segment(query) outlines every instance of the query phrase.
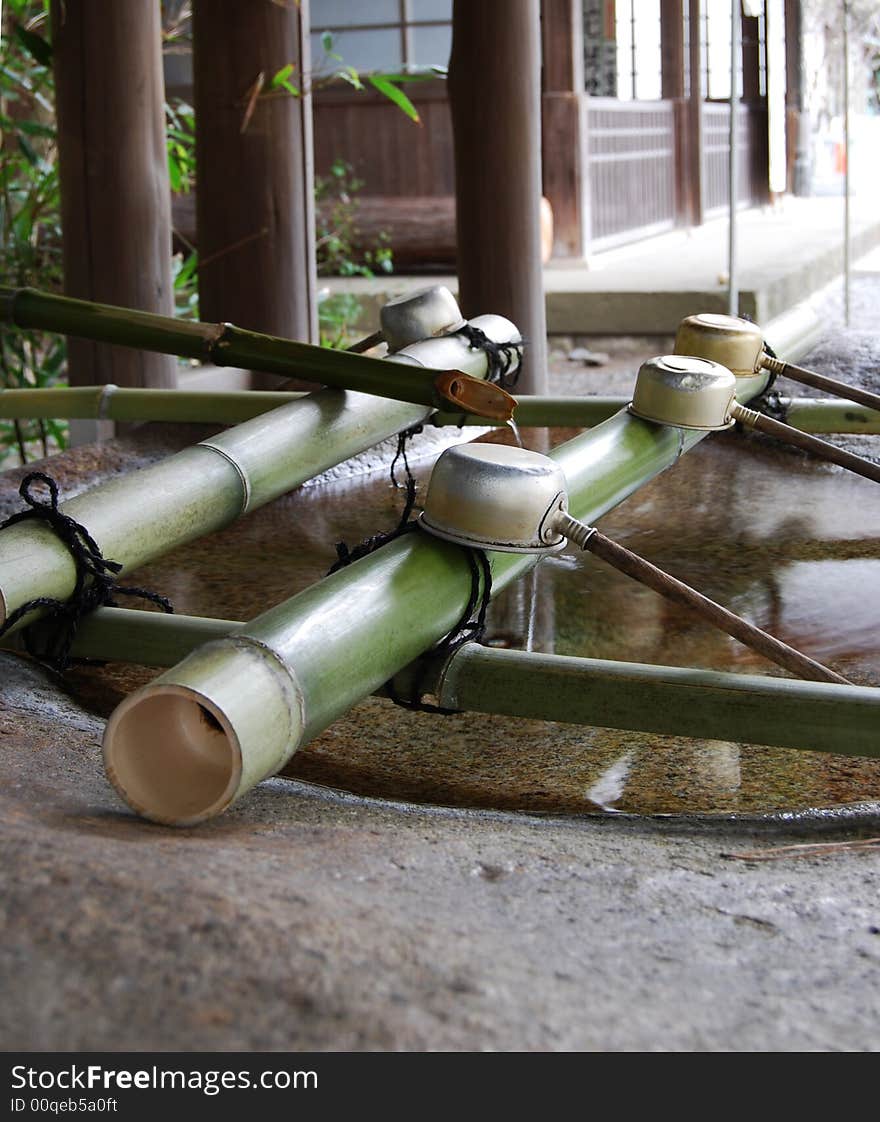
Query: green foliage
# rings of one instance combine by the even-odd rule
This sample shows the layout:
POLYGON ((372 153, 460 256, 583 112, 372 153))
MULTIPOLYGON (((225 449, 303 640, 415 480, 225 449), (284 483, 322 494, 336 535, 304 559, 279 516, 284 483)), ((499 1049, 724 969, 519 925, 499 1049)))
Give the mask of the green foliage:
MULTIPOLYGON (((373 277, 376 272, 389 273, 393 270, 392 252, 387 235, 382 233, 375 244, 358 254, 354 247, 356 231, 357 193, 363 185, 347 162, 338 159, 332 164, 330 176, 315 178, 315 194, 317 214, 316 242, 317 270, 320 276, 328 275, 373 277)), ((326 297, 319 302, 318 313, 321 345, 331 347, 345 347, 361 312, 360 300, 354 293, 337 293, 326 297)))
MULTIPOLYGON (((0 43, 0 127, 3 133, 0 148, 0 284, 18 287, 33 285, 52 292, 62 290, 60 198, 57 163, 51 44, 48 37, 48 0, 10 0, 5 12, 0 43)), ((38 387, 62 382, 66 351, 64 337, 33 332, 7 331, 0 334, 0 388, 38 387)), ((23 461, 65 444, 65 427, 53 422, 0 422, 0 463, 12 454, 23 461)))
POLYGON ((179 193, 189 193, 195 182, 195 122, 194 109, 180 98, 165 103, 166 129, 166 142, 168 157, 169 178, 172 191, 179 193))

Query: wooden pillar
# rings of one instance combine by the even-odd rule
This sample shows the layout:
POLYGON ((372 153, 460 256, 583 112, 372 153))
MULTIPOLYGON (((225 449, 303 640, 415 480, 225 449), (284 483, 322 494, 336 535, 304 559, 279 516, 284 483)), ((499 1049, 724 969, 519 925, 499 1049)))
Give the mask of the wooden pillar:
POLYGON ((788 190, 797 195, 808 195, 810 187, 809 158, 809 123, 804 113, 804 96, 803 23, 802 0, 785 0, 786 88, 786 122, 788 165, 788 190))
MULTIPOLYGON (((56 92, 65 289, 67 295, 171 315, 172 311, 170 194, 165 143, 159 5, 138 0, 53 0, 51 11, 56 92)), ((177 383, 174 357, 71 339, 68 346, 70 384, 114 383, 124 386, 172 387, 177 383)))
POLYGON ((660 8, 661 20, 661 90, 663 98, 673 103, 674 137, 675 220, 677 225, 687 225, 691 221, 693 209, 690 166, 688 160, 689 142, 690 104, 686 96, 687 63, 684 30, 684 15, 683 0, 661 0, 660 8))
POLYGON ((543 191, 552 206, 554 221, 554 257, 584 257, 586 250, 587 229, 585 193, 587 189, 585 138, 585 99, 582 0, 541 0, 542 59, 543 63, 542 142, 543 191))
POLYGON ((702 45, 703 26, 702 21, 702 0, 688 0, 688 60, 687 171, 689 186, 690 221, 694 225, 702 224, 704 217, 702 190, 703 136, 703 73, 704 63, 702 45))
POLYGON ((309 65, 307 0, 282 4, 267 0, 195 0, 193 7, 193 52, 197 166, 197 231, 200 260, 199 289, 201 318, 210 321, 231 321, 242 327, 305 341, 316 341, 313 170, 310 96, 291 97, 283 90, 270 90, 273 75, 292 62, 289 83, 302 92, 309 65))
POLYGON ((508 316, 520 329, 528 343, 519 388, 526 393, 546 393, 547 377, 546 325, 541 255, 540 218, 541 181, 539 0, 453 0, 453 40, 449 78, 456 170, 458 269, 461 307, 466 316, 492 312, 508 316))

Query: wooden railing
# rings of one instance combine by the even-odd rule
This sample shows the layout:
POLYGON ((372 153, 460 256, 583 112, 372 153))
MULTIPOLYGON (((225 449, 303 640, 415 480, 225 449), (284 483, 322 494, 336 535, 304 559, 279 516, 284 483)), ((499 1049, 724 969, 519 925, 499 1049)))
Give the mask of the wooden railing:
POLYGON ((675 139, 673 103, 669 101, 622 102, 611 99, 589 98, 587 109, 587 155, 590 209, 590 246, 593 250, 673 227, 676 221, 675 186, 675 139))
MULTIPOLYGON (((729 206, 729 154, 730 104, 707 102, 703 108, 702 189, 704 217, 711 217, 729 206)), ((740 205, 747 205, 753 201, 751 166, 751 135, 749 109, 745 106, 738 106, 738 153, 737 200, 740 205)))

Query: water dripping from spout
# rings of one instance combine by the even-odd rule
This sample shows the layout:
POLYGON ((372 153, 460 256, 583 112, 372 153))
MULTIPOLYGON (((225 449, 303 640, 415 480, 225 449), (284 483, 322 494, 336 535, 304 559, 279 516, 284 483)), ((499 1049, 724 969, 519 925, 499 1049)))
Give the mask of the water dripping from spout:
POLYGON ((519 448, 523 448, 524 447, 520 431, 514 419, 512 417, 506 421, 507 428, 509 427, 519 448))

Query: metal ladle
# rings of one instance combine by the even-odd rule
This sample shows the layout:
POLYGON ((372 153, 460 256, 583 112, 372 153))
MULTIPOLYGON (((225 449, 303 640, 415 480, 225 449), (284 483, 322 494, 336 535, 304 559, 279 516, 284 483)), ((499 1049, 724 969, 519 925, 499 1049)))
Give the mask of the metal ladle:
POLYGON ((445 450, 436 461, 419 524, 431 534, 467 547, 521 553, 551 553, 563 548, 567 539, 671 600, 697 611, 704 619, 782 667, 807 680, 848 684, 847 679, 760 629, 601 533, 597 528, 576 520, 568 512, 565 474, 551 458, 532 451, 495 444, 461 444, 445 450))
POLYGON ((733 372, 735 376, 752 376, 764 369, 773 373, 876 410, 880 410, 880 395, 783 361, 765 352, 761 328, 750 321, 734 316, 711 313, 701 313, 684 318, 679 324, 674 345, 674 354, 705 358, 719 363, 733 372))
POLYGON ((674 354, 648 360, 640 367, 630 411, 643 419, 677 427, 707 430, 724 429, 737 422, 819 456, 875 482, 880 482, 880 466, 742 405, 735 399, 736 377, 729 368, 709 359, 674 354))

